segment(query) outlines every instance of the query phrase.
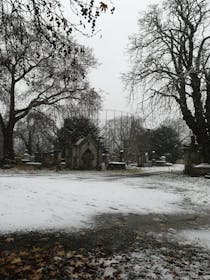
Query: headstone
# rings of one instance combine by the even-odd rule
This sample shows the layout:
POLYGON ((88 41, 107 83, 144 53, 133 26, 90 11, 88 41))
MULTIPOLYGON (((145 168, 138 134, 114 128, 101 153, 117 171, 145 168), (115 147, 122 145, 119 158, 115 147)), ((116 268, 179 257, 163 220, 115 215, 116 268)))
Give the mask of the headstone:
POLYGON ((160 159, 161 162, 166 163, 166 157, 165 156, 161 156, 160 159))
POLYGON ((145 163, 148 163, 149 161, 149 155, 147 151, 145 154, 145 163))
POLYGON ((26 152, 25 152, 21 161, 24 163, 30 162, 31 160, 31 159, 30 155, 26 152))

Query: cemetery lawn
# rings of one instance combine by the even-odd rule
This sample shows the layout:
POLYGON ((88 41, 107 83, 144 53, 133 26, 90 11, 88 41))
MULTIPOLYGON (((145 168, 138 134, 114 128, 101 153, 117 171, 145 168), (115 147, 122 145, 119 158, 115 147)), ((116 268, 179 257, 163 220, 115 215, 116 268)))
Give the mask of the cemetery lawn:
POLYGON ((149 176, 141 175, 122 176, 122 174, 101 172, 85 172, 28 174, 2 173, 0 179, 0 279, 31 279, 35 280, 40 279, 140 279, 210 279, 210 185, 210 181, 203 178, 191 178, 170 170, 165 170, 169 172, 149 176))

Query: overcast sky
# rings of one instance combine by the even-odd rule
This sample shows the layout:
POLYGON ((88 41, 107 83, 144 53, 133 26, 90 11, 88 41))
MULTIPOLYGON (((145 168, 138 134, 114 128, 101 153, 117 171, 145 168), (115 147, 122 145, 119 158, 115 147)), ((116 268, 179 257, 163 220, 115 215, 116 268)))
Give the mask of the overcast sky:
POLYGON ((133 106, 128 106, 128 92, 123 91, 123 84, 120 77, 122 72, 126 72, 129 68, 128 57, 126 54, 126 49, 128 42, 128 37, 138 30, 137 21, 139 14, 143 12, 149 4, 161 2, 157 0, 113 0, 114 4, 116 8, 115 13, 111 15, 107 13, 101 17, 96 27, 101 30, 99 34, 92 38, 79 37, 79 41, 84 44, 93 48, 96 57, 101 65, 90 73, 90 79, 91 83, 96 89, 100 89, 105 92, 104 101, 104 109, 113 109, 125 111, 134 111, 136 107, 135 101, 133 106))

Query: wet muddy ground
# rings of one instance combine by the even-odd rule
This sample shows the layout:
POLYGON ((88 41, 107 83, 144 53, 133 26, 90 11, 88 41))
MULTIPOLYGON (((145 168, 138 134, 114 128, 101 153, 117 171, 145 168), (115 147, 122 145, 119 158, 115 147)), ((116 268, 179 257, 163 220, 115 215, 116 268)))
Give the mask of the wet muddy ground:
POLYGON ((210 254, 208 250, 180 242, 176 239, 176 235, 179 230, 192 228, 192 229, 209 224, 210 220, 208 213, 204 216, 201 216, 192 214, 188 215, 136 215, 106 214, 95 217, 95 224, 94 228, 81 230, 73 233, 67 232, 39 232, 19 233, 0 236, 0 279, 8 280, 29 279, 63 279, 165 279, 181 279, 185 280, 189 279, 199 279, 203 280, 210 279, 210 254))

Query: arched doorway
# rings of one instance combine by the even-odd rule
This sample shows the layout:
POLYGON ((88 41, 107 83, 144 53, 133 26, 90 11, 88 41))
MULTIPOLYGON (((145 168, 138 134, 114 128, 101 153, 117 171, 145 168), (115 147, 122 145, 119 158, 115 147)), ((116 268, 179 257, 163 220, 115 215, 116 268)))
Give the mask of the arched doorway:
POLYGON ((95 159, 93 152, 89 149, 88 149, 83 153, 82 157, 83 165, 82 163, 82 168, 85 169, 90 169, 94 168, 93 164, 93 160, 95 159))

